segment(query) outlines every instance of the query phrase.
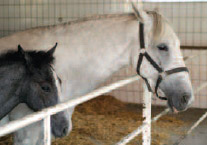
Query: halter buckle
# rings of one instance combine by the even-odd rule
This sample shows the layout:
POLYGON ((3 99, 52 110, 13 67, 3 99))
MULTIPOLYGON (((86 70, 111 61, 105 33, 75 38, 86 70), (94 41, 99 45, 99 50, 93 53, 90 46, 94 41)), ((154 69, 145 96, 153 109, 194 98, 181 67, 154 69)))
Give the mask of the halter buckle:
POLYGON ((162 79, 166 77, 167 75, 168 74, 164 71, 160 73, 160 75, 162 78, 162 79))
POLYGON ((145 48, 141 48, 140 51, 141 54, 145 54, 146 50, 145 48))

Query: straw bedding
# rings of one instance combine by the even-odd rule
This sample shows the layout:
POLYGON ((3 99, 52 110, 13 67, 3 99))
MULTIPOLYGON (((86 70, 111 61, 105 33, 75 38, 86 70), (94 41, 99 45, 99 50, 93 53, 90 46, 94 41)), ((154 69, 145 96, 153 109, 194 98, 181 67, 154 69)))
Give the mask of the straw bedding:
MULTIPOLYGON (((89 101, 76 107, 75 111, 73 115, 73 129, 70 135, 61 139, 56 139, 53 141, 53 145, 111 145, 117 142, 122 138, 134 130, 142 124, 142 109, 140 105, 130 104, 124 103, 117 100, 111 96, 101 96, 97 98, 89 101)), ((171 135, 176 134, 176 135, 181 134, 179 129, 183 126, 184 122, 171 116, 168 115, 163 117, 158 121, 152 125, 152 145, 159 145, 168 144, 169 139, 171 135)), ((0 139, 0 145, 12 145, 12 136, 7 136, 0 139)), ((141 136, 138 136, 128 144, 130 145, 141 144, 141 136)))

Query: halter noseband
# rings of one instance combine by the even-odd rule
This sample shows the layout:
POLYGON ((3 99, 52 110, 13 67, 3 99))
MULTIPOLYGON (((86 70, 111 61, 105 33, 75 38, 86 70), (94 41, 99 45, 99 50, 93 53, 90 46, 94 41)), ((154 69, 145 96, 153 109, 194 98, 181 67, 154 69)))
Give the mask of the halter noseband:
POLYGON ((141 76, 145 82, 147 86, 149 91, 152 92, 151 86, 150 85, 147 79, 148 78, 143 77, 140 73, 140 69, 142 62, 144 56, 150 63, 159 73, 155 88, 155 92, 158 98, 162 100, 167 100, 167 98, 166 97, 162 97, 158 95, 158 88, 163 79, 164 79, 169 75, 176 73, 183 72, 189 72, 187 68, 188 67, 180 67, 165 71, 154 61, 146 51, 145 47, 144 34, 144 24, 140 22, 139 27, 139 34, 140 44, 140 48, 141 48, 137 65, 137 74, 141 76))

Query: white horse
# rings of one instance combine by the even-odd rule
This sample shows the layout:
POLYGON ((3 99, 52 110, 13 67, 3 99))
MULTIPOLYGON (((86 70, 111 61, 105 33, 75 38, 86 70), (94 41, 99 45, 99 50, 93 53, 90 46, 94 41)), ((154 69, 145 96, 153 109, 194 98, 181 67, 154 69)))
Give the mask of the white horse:
MULTIPOLYGON (((16 48, 17 44, 21 44, 24 48, 28 48, 30 50, 46 50, 55 43, 58 42, 58 47, 55 54, 56 61, 55 64, 55 69, 62 82, 62 91, 64 98, 61 98, 62 103, 63 102, 72 98, 80 96, 89 92, 96 88, 114 73, 126 66, 132 65, 136 69, 140 52, 139 29, 139 23, 142 22, 145 27, 144 32, 145 46, 148 53, 152 58, 163 70, 167 70, 179 67, 185 67, 182 55, 180 49, 180 43, 178 38, 169 24, 161 15, 156 12, 147 12, 143 10, 139 10, 135 9, 136 13, 124 14, 116 14, 91 17, 54 26, 40 27, 22 31, 0 39, 1 52, 6 51, 2 48, 16 48)), ((193 94, 188 72, 178 72, 167 77, 160 83, 158 91, 159 95, 168 98, 168 103, 171 109, 175 109, 179 111, 186 109, 193 100, 193 94)), ((40 145, 42 142, 42 127, 41 122, 28 127, 14 133, 14 144, 28 145, 40 145)), ((156 85, 157 79, 159 74, 155 68, 144 58, 140 69, 140 73, 143 77, 147 78, 153 91, 156 85)), ((9 117, 10 120, 16 119, 32 112, 23 104, 13 110, 9 117)), ((67 111, 69 119, 70 131, 72 127, 71 122, 71 118, 74 108, 69 108, 67 111)))

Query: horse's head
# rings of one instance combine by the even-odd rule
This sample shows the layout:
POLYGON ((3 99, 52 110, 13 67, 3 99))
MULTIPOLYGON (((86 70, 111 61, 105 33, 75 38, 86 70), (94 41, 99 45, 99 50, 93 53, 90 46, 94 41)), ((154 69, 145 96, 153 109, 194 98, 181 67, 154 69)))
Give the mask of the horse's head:
MULTIPOLYGON (((189 75, 185 68, 185 64, 183 58, 180 48, 180 42, 174 31, 168 22, 158 13, 154 11, 150 11, 138 10, 134 7, 135 13, 137 18, 139 22, 143 23, 144 27, 144 34, 145 50, 156 64, 164 71, 173 70, 173 73, 168 75, 163 75, 164 73, 159 73, 157 67, 153 66, 149 59, 144 56, 140 68, 140 75, 147 79, 153 91, 157 90, 157 94, 162 97, 167 97, 169 107, 173 110, 175 109, 179 111, 185 110, 191 103, 194 97, 191 83, 189 75), (156 89, 157 82, 159 76, 164 76, 162 80, 158 85, 158 89, 156 89), (180 70, 175 68, 182 68, 180 70), (184 68, 185 71, 182 70, 184 68)), ((138 59, 138 58, 136 56, 132 63, 136 64, 138 59)), ((137 45, 137 51, 139 51, 138 57, 141 52, 137 45)), ((165 73, 166 74, 170 72, 165 73)), ((138 44, 139 45, 142 43, 138 44)))
MULTIPOLYGON (((18 48, 18 52, 22 57, 24 59, 25 73, 23 77, 22 83, 21 94, 20 92, 22 102, 26 103, 32 110, 37 111, 41 110, 48 107, 53 106, 59 103, 59 97, 61 96, 60 85, 61 81, 60 80, 56 74, 52 66, 54 60, 53 53, 54 53, 56 48, 57 43, 53 48, 46 52, 42 51, 24 51, 23 49, 19 44, 18 48)), ((68 120, 66 118, 65 114, 62 112, 59 113, 51 117, 51 121, 52 131, 55 136, 60 137, 65 136, 67 133, 69 128, 68 124, 68 120)))

